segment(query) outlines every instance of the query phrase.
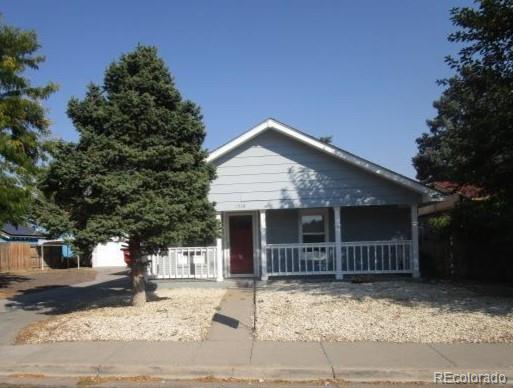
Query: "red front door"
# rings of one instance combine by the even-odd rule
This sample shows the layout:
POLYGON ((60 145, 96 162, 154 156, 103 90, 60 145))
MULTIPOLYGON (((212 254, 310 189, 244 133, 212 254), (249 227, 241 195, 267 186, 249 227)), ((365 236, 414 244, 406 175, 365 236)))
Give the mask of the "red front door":
POLYGON ((252 215, 238 215, 229 217, 230 249, 230 270, 231 274, 253 274, 253 240, 252 219, 252 215))

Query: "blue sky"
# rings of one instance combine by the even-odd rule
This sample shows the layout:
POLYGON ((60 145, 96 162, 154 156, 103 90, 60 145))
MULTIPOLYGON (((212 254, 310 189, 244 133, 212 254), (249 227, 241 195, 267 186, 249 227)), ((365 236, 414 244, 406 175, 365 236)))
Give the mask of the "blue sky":
POLYGON ((456 47, 445 39, 453 29, 449 19, 449 10, 454 6, 470 5, 471 1, 441 0, 334 1, 328 0, 254 0, 120 1, 2 0, 0 6, 6 23, 37 31, 47 61, 31 77, 35 84, 52 80, 60 85, 60 90, 47 101, 54 136, 74 140, 78 136, 65 112, 70 96, 82 97, 88 82, 101 83, 106 66, 124 52, 131 50, 139 43, 155 45, 169 66, 183 95, 201 105, 208 133, 205 147, 214 148, 267 118, 272 117, 316 136, 333 135, 333 144, 411 177, 415 175, 410 159, 416 152, 415 139, 426 129, 425 120, 433 116, 432 101, 442 93, 435 81, 451 74, 443 60, 446 55, 455 52, 456 47))

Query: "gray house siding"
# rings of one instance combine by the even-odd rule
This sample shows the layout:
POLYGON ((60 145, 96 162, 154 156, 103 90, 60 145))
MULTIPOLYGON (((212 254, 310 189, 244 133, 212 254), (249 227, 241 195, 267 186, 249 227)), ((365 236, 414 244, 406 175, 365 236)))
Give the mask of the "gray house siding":
POLYGON ((298 228, 298 220, 299 214, 298 210, 293 209, 291 210, 273 210, 267 211, 266 217, 267 219, 267 243, 272 244, 276 244, 299 243, 298 228))
POLYGON ((214 163, 217 167, 217 178, 212 184, 209 199, 216 202, 217 211, 225 211, 343 206, 402 204, 413 204, 419 201, 419 195, 401 186, 309 147, 273 130, 268 130, 259 135, 227 154, 217 159, 214 163))
MULTIPOLYGON (((398 239, 403 240, 411 239, 410 208, 394 206, 364 206, 362 207, 341 207, 342 238, 343 242, 360 241, 381 241, 398 239)), ((291 244, 300 242, 299 231, 299 224, 300 210, 292 209, 288 210, 267 210, 267 244, 291 244)), ((334 227, 334 215, 332 209, 328 211, 328 242, 335 242, 334 227)))
MULTIPOLYGON (((287 244, 298 243, 300 242, 299 231, 299 219, 301 212, 299 209, 281 209, 279 210, 269 210, 266 212, 267 236, 266 234, 268 244, 287 244)), ((328 209, 328 242, 335 242, 334 229, 334 217, 332 209, 328 209)))
POLYGON ((409 240, 411 236, 410 209, 405 207, 385 206, 372 206, 370 207, 353 207, 341 208, 342 236, 342 241, 348 242, 353 241, 381 241, 388 240, 405 239, 409 240))

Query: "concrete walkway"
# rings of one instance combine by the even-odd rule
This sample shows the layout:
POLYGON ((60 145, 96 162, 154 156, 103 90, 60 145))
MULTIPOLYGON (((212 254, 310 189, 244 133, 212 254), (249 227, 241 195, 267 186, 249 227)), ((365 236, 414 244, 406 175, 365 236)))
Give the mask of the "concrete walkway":
POLYGON ((229 289, 226 293, 221 302, 218 312, 214 315, 212 323, 207 336, 207 341, 240 342, 245 342, 250 343, 253 338, 253 321, 254 317, 253 310, 253 291, 246 289, 229 289))
POLYGON ((127 292, 128 281, 123 274, 104 272, 95 282, 16 298, 8 302, 0 316, 0 376, 23 374, 70 377, 75 376, 151 376, 169 379, 188 379, 209 376, 229 378, 299 381, 336 379, 357 382, 433 382, 433 372, 503 372, 513 383, 513 344, 397 344, 375 343, 288 343, 255 341, 253 334, 253 295, 251 289, 229 289, 225 295, 205 341, 193 343, 157 342, 107 342, 63 343, 32 345, 9 345, 9 340, 25 321, 44 318, 48 314, 63 311, 78 300, 86 302, 115 293, 127 292))

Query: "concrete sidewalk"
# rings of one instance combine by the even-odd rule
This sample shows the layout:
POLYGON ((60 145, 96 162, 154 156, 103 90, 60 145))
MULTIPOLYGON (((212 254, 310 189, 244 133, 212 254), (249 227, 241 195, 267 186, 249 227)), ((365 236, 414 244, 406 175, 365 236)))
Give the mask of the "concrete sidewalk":
POLYGON ((249 341, 207 341, 201 343, 135 342, 66 343, 35 345, 0 346, 0 375, 21 374, 40 374, 48 376, 136 376, 140 375, 179 379, 187 379, 208 376, 274 380, 301 380, 334 379, 356 382, 432 382, 434 371, 467 372, 498 372, 504 374, 513 382, 513 345, 491 344, 438 344, 328 343, 285 343, 249 341))

